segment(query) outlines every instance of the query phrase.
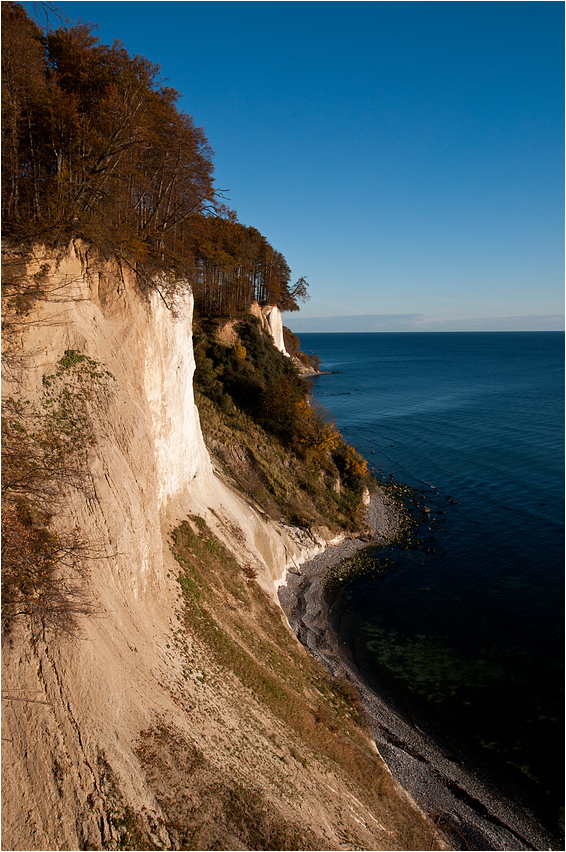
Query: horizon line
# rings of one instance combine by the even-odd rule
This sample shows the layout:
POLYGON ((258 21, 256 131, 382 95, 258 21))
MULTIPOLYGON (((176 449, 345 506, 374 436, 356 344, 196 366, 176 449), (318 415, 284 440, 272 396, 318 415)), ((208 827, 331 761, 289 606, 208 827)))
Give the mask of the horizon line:
POLYGON ((307 333, 389 333, 397 332, 418 333, 443 332, 525 332, 546 331, 565 332, 565 318, 563 314, 554 314, 456 319, 446 319, 420 314, 359 314, 342 316, 337 315, 309 317, 289 317, 288 321, 292 331, 307 333))

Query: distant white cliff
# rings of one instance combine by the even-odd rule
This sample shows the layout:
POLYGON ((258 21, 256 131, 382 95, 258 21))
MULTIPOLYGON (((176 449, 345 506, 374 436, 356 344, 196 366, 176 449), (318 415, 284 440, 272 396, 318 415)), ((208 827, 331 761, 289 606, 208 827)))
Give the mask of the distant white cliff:
POLYGON ((271 305, 261 306, 255 301, 250 308, 250 313, 259 318, 265 331, 269 333, 273 340, 274 344, 279 351, 288 356, 285 346, 283 331, 282 315, 278 306, 271 305))

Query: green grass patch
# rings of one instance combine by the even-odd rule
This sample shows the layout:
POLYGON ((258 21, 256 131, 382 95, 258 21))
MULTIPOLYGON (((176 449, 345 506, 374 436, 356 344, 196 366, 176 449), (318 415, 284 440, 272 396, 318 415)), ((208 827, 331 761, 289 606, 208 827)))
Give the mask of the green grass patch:
POLYGON ((179 581, 183 596, 185 629, 199 637, 211 651, 216 662, 225 670, 230 672, 253 693, 255 699, 298 735, 304 744, 303 757, 310 748, 338 762, 359 763, 361 752, 371 759, 371 750, 359 712, 355 693, 345 685, 331 678, 317 661, 296 645, 285 626, 281 612, 257 584, 249 585, 246 573, 219 540, 215 538, 202 520, 191 517, 174 532, 172 549, 180 568, 179 581))

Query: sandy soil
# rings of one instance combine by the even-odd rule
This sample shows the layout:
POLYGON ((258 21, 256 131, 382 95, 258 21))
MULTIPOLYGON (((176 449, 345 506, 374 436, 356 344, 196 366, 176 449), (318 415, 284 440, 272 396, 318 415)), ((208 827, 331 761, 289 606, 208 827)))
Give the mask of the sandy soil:
MULTIPOLYGON (((329 622, 323 587, 324 576, 331 567, 367 545, 368 541, 350 540, 331 548, 287 575, 286 584, 279 589, 280 602, 292 628, 299 639, 334 676, 346 677, 356 686, 367 721, 379 751, 393 775, 410 793, 413 798, 450 838, 456 849, 494 850, 513 850, 558 848, 531 815, 515 804, 505 801, 448 756, 420 730, 407 722, 361 680, 359 673, 329 622)), ((385 544, 396 531, 398 523, 393 506, 382 491, 372 498, 367 510, 367 521, 375 533, 375 543, 385 544)))

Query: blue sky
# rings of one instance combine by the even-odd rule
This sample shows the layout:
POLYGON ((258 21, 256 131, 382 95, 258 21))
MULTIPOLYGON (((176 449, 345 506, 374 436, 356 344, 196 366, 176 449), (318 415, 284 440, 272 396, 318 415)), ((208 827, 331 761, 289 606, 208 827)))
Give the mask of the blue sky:
POLYGON ((562 327, 553 317, 564 313, 564 91, 564 6, 559 2, 215 2, 67 2, 60 6, 71 18, 98 23, 101 42, 122 41, 130 53, 140 53, 162 66, 162 76, 183 95, 180 105, 204 129, 214 152, 216 185, 225 190, 241 222, 257 227, 287 259, 294 277, 307 276, 311 297, 298 314, 286 314, 285 324, 307 331, 309 317, 380 315, 382 328, 399 325, 399 316, 437 324, 493 328, 493 319, 529 317, 524 327, 533 328, 532 316, 540 316, 541 327, 562 327))

